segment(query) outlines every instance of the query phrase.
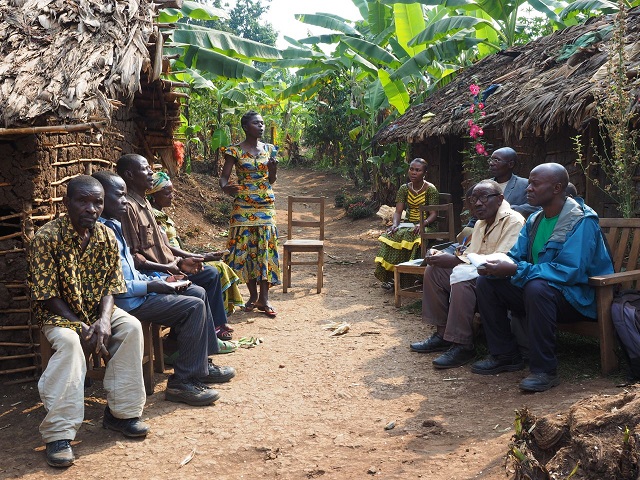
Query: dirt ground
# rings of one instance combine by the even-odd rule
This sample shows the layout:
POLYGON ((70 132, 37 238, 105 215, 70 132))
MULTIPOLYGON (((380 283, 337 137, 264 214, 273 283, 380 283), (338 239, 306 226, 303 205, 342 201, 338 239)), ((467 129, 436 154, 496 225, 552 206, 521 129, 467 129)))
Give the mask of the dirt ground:
MULTIPOLYGON (((408 344, 432 333, 415 311, 394 308, 392 295, 383 291, 372 274, 377 235, 384 229, 377 218, 355 221, 345 218, 342 209, 333 208, 334 195, 348 182, 339 177, 301 169, 281 170, 275 188, 281 237, 286 236, 286 195, 323 195, 328 197, 325 282, 322 294, 316 294, 314 267, 293 267, 293 288, 283 295, 281 286, 273 289, 271 297, 279 316, 273 320, 260 313, 234 313, 229 319, 238 337, 251 336, 263 338, 263 344, 215 358, 216 363, 235 366, 238 374, 230 383, 217 387, 222 396, 214 406, 198 408, 164 401, 167 374, 156 374, 156 392, 148 398, 143 418, 151 425, 151 433, 144 441, 129 440, 100 426, 105 402, 99 382, 87 390, 85 421, 74 443, 77 463, 64 472, 47 467, 37 426, 45 414, 34 383, 2 387, 0 407, 0 478, 133 478, 150 479, 183 478, 253 479, 353 478, 502 479, 510 476, 503 463, 513 429, 514 411, 526 405, 534 415, 557 414, 591 394, 620 394, 613 378, 565 378, 560 386, 541 394, 521 394, 516 385, 527 373, 517 372, 488 377, 471 374, 468 367, 438 372, 431 367, 432 356, 409 352, 408 344), (323 324, 346 321, 352 326, 346 335, 331 337, 323 324), (194 451, 193 459, 182 468, 179 463, 194 451)), ((201 224, 194 240, 222 247, 224 238, 209 236, 222 229, 201 224)), ((177 224, 191 231, 200 220, 197 202, 187 202, 183 205, 191 205, 194 213, 177 224)), ((201 188, 209 196, 215 182, 201 188)))

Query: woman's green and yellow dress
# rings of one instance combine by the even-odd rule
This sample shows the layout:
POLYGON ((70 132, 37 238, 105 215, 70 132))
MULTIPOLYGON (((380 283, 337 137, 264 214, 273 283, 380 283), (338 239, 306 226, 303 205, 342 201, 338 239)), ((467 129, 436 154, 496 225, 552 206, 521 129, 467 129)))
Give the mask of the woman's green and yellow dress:
MULTIPOLYGON (((413 232, 413 228, 399 228, 394 234, 385 233, 378 238, 381 244, 378 254, 375 259, 376 266, 375 277, 382 282, 388 282, 393 280, 393 270, 395 265, 418 258, 421 252, 421 240, 420 235, 413 232)), ((403 184, 398 190, 396 197, 396 203, 403 203, 406 211, 405 222, 418 224, 420 220, 420 206, 438 204, 439 198, 439 193, 436 187, 430 183, 426 183, 425 187, 417 193, 410 189, 408 184, 403 184)), ((427 231, 434 228, 428 226, 427 231)))

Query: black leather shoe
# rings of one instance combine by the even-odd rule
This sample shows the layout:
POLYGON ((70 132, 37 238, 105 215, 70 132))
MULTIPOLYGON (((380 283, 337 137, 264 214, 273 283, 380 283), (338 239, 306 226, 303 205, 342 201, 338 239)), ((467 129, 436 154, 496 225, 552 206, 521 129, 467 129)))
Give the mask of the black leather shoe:
POLYGON ((460 367, 472 361, 476 356, 476 352, 474 347, 470 348, 459 344, 454 344, 443 354, 436 358, 432 362, 433 366, 438 369, 444 369, 460 367))
POLYGON ((519 388, 525 391, 542 392, 560 384, 560 380, 558 376, 554 374, 544 373, 532 373, 520 382, 519 388))
POLYGON ((489 355, 484 359, 474 363, 471 368, 473 373, 485 375, 491 375, 503 372, 508 372, 522 370, 524 367, 524 363, 519 353, 515 355, 497 356, 489 355))
POLYGON ((421 342, 410 343, 410 350, 420 353, 445 352, 452 346, 451 342, 445 340, 436 332, 427 339, 421 342))
POLYGON ((69 467, 74 463, 75 459, 72 448, 71 447, 70 440, 58 440, 56 441, 46 443, 46 459, 48 464, 53 467, 69 467))
POLYGON ((204 377, 199 378, 199 382, 200 381, 206 384, 221 383, 225 383, 231 380, 235 376, 236 372, 234 368, 229 366, 218 366, 212 363, 211 359, 209 359, 208 368, 208 375, 204 377))
POLYGON ((182 382, 170 377, 165 392, 165 399, 168 401, 185 403, 192 406, 205 406, 214 403, 220 396, 217 391, 197 381, 190 381, 182 382))
POLYGON ((119 419, 113 416, 108 406, 104 410, 103 427, 111 430, 121 432, 124 436, 133 438, 146 436, 149 430, 149 426, 143 422, 138 418, 119 419))

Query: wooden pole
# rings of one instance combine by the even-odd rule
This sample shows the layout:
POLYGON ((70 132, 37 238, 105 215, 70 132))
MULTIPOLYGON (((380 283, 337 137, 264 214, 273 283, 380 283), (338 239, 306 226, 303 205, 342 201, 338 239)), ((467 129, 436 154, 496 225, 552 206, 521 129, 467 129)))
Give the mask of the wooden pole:
POLYGON ((7 326, 0 326, 0 331, 19 330, 37 329, 40 328, 36 325, 9 325, 7 326))
POLYGON ((90 130, 93 129, 101 129, 108 125, 105 119, 104 121, 91 122, 87 123, 64 125, 42 126, 31 127, 9 128, 0 128, 0 136, 23 135, 42 133, 66 133, 90 130))
POLYGON ((4 370, 0 370, 0 375, 23 372, 26 371, 35 370, 39 368, 40 367, 34 366, 25 367, 12 369, 4 370))
POLYGON ((5 360, 12 360, 26 358, 33 358, 38 356, 38 354, 34 353, 28 353, 30 354, 25 354, 8 356, 0 357, 0 361, 5 360))

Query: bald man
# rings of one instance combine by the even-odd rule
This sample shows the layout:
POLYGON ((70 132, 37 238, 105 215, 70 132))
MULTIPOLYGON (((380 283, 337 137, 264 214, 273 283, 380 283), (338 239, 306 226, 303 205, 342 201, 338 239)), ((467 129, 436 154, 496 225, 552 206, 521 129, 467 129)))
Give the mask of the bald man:
POLYGON ((588 277, 613 273, 613 266, 600 229, 597 214, 580 199, 567 197, 566 190, 569 180, 567 170, 558 163, 545 163, 531 170, 527 190, 527 200, 530 205, 541 207, 541 211, 532 214, 523 228, 515 245, 508 254, 512 261, 489 262, 480 273, 476 286, 478 305, 487 339, 490 356, 471 365, 474 373, 488 375, 524 369, 524 365, 507 315, 508 310, 525 314, 528 323, 530 374, 519 384, 523 391, 545 391, 559 384, 555 351, 556 322, 596 321, 595 292, 588 284, 588 277))

